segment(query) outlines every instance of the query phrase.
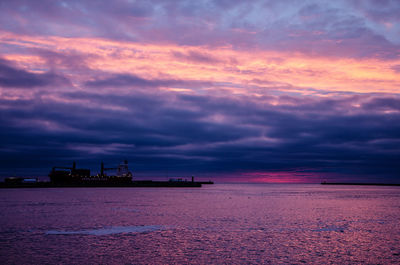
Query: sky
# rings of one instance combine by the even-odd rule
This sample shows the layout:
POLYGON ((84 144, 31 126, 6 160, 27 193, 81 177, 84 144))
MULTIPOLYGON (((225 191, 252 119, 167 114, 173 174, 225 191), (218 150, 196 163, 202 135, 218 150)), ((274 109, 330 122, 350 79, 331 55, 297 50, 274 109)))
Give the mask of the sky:
POLYGON ((53 166, 69 166, 75 160, 78 167, 91 168, 93 173, 98 173, 101 160, 108 166, 114 166, 126 158, 136 178, 153 178, 194 176, 215 181, 272 182, 313 182, 327 181, 400 182, 400 15, 400 0, 349 0, 327 1, 306 0, 254 1, 216 0, 201 1, 183 0, 110 1, 2 0, 0 4, 0 176, 46 176, 53 166))

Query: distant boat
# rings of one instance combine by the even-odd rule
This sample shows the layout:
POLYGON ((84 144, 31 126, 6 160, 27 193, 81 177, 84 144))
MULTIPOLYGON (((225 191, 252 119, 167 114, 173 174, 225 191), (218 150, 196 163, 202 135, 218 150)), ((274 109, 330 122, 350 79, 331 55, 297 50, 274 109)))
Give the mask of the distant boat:
POLYGON ((132 174, 128 168, 128 163, 126 160, 116 168, 105 168, 103 162, 101 162, 101 169, 100 174, 94 175, 96 176, 91 176, 90 169, 80 169, 76 168, 76 164, 74 161, 72 167, 53 167, 51 172, 49 174, 50 182, 56 184, 80 184, 78 183, 87 184, 106 184, 108 183, 113 184, 124 183, 128 183, 132 182, 132 174), (116 170, 116 175, 107 175, 105 172, 109 170, 116 170))
POLYGON ((18 178, 14 177, 6 178, 4 183, 0 183, 0 188, 41 188, 64 187, 200 187, 204 184, 213 184, 213 182, 195 182, 193 176, 191 181, 184 180, 180 178, 167 181, 137 180, 132 180, 133 175, 128 167, 128 163, 126 160, 114 168, 105 168, 103 161, 101 164, 100 173, 94 176, 90 174, 90 169, 77 168, 74 161, 71 167, 54 166, 49 174, 50 181, 44 181, 40 182, 37 178, 18 178), (115 170, 115 175, 108 175, 106 172, 111 170, 115 170))

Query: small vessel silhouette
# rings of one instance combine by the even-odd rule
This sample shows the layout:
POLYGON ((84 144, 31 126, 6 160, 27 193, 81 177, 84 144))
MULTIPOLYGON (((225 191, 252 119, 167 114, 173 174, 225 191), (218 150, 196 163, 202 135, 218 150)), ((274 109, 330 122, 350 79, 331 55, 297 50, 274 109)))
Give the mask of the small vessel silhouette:
POLYGON ((50 181, 40 181, 36 178, 17 178, 19 177, 6 178, 4 182, 0 183, 0 188, 35 188, 58 187, 200 187, 204 184, 214 184, 210 181, 206 182, 195 182, 193 175, 190 182, 181 178, 177 179, 171 179, 167 181, 139 180, 133 180, 133 175, 128 166, 128 161, 126 160, 114 168, 105 168, 103 161, 101 164, 100 173, 96 175, 90 175, 90 169, 76 168, 76 162, 73 162, 72 167, 54 166, 49 174, 50 181), (116 173, 112 175, 108 175, 106 172, 114 169, 116 173))

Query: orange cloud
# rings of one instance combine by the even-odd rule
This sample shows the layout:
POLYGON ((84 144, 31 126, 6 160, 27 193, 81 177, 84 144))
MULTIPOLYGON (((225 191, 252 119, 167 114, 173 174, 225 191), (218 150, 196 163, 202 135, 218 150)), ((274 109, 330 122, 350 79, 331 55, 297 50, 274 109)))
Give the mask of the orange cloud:
MULTIPOLYGON (((198 47, 180 46, 173 44, 148 44, 88 38, 38 37, 19 35, 7 32, 0 32, 0 44, 18 48, 12 53, 8 47, 7 52, 0 46, 4 58, 31 72, 49 71, 45 58, 31 52, 20 53, 21 49, 45 49, 53 52, 66 54, 71 53, 87 56, 86 65, 91 71, 113 74, 133 74, 148 79, 159 79, 192 80, 214 82, 214 86, 201 88, 205 90, 218 89, 237 94, 263 95, 270 93, 271 89, 275 90, 290 91, 303 94, 325 92, 380 93, 399 93, 400 75, 393 70, 400 61, 386 61, 378 59, 357 59, 335 58, 323 55, 311 57, 300 53, 281 52, 258 50, 246 51, 223 47, 212 48, 203 46, 198 47)), ((65 71, 77 86, 96 77, 89 75, 60 66, 59 71, 65 71)), ((180 88, 163 88, 167 91, 188 93, 188 90, 195 91, 191 87, 180 88)))

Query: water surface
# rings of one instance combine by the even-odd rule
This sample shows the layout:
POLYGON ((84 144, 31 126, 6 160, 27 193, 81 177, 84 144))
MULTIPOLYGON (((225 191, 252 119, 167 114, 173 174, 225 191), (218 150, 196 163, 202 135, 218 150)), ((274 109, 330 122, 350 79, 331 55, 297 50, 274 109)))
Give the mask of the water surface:
POLYGON ((59 188, 37 189, 0 189, 0 259, 3 264, 105 264, 204 264, 208 263, 219 264, 281 264, 285 263, 298 264, 306 263, 325 264, 400 264, 400 187, 394 187, 298 185, 294 184, 217 184, 205 185, 201 188, 59 188))

